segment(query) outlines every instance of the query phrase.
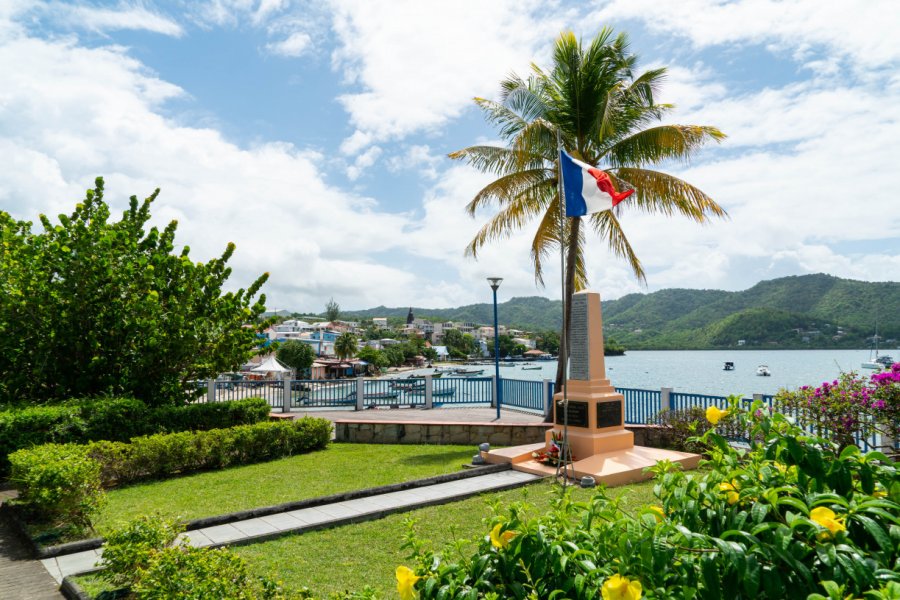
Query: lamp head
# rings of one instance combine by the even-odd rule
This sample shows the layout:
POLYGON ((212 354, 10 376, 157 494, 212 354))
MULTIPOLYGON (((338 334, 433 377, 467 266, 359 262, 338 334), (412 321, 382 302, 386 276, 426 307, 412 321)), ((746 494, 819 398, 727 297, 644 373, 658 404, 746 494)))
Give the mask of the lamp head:
POLYGON ((492 290, 496 291, 499 287, 501 282, 502 282, 503 278, 495 277, 488 277, 487 279, 489 283, 492 290))

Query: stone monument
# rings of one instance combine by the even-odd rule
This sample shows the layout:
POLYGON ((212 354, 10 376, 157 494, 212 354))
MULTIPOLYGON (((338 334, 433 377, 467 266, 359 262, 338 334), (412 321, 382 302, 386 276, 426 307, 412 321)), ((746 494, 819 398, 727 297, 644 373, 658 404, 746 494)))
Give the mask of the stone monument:
POLYGON ((534 453, 550 448, 551 440, 566 436, 573 460, 567 472, 577 477, 589 476, 611 486, 642 480, 651 477, 643 470, 663 459, 681 463, 685 469, 697 467, 699 455, 634 445, 634 434, 624 427, 625 403, 623 395, 617 392, 606 377, 600 296, 595 292, 583 291, 573 295, 569 341, 570 350, 569 376, 564 390, 559 390, 554 394, 553 427, 547 431, 545 443, 493 450, 481 453, 488 463, 512 463, 514 469, 539 474, 555 474, 556 468, 534 460, 534 453))
POLYGON ((634 434, 624 428, 624 397, 617 392, 606 377, 600 296, 594 292, 579 292, 573 295, 571 311, 569 374, 565 391, 559 390, 554 396, 554 428, 546 433, 548 445, 552 435, 561 436, 566 429, 572 456, 577 460, 607 451, 628 449, 634 446, 634 434))

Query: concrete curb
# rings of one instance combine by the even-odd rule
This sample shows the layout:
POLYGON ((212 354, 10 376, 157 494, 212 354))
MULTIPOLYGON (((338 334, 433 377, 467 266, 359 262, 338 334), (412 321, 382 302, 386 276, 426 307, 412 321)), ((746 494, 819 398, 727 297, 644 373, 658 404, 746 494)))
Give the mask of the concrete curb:
MULTIPOLYGON (((463 471, 421 479, 307 499, 191 520, 185 524, 186 531, 194 530, 254 518, 361 498, 459 480, 511 469, 510 463, 475 467, 463 471)), ((34 541, 28 533, 27 527, 18 509, 4 503, 3 508, 9 511, 12 522, 36 558, 45 559, 100 548, 105 540, 99 537, 48 546, 44 546, 34 541)))

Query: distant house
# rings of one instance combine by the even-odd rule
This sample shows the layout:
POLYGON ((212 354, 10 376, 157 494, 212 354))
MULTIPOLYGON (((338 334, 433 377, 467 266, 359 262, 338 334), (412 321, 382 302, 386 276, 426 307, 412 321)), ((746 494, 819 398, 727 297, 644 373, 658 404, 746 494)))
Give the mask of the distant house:
POLYGON ((439 360, 446 360, 449 356, 449 352, 447 346, 432 346, 433 349, 437 354, 439 360))
POLYGON ((388 326, 388 321, 386 317, 377 317, 372 319, 374 325, 379 328, 386 329, 388 326))

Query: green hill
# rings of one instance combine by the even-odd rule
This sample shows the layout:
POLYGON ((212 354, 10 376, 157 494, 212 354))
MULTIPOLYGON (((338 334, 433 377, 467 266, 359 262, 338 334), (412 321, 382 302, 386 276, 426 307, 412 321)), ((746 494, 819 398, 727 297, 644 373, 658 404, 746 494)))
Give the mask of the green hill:
MULTIPOLYGON (((863 282, 816 274, 763 281, 745 291, 731 292, 716 290, 668 289, 646 294, 631 294, 616 300, 603 302, 605 332, 630 349, 693 349, 738 347, 740 339, 742 347, 811 348, 852 348, 867 347, 874 332, 876 315, 882 343, 896 347, 900 338, 900 282, 863 282)), ((499 304, 499 320, 504 325, 527 330, 559 329, 561 321, 560 302, 541 297, 521 297, 499 304)), ((428 319, 489 323, 493 320, 492 304, 484 303, 449 309, 413 308, 415 316, 428 319)), ((346 316, 355 318, 392 317, 405 319, 410 307, 378 308, 361 311, 347 311, 346 316)))

